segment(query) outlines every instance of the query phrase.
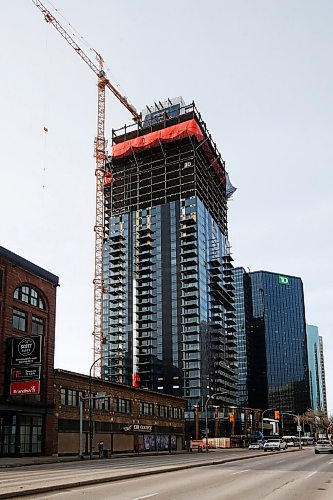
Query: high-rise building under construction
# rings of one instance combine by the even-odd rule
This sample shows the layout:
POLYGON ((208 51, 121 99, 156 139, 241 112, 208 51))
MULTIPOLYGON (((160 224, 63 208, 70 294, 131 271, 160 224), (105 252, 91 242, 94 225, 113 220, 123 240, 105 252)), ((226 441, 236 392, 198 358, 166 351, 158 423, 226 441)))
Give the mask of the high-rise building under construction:
POLYGON ((235 370, 235 315, 233 277, 227 225, 227 198, 234 190, 229 181, 224 162, 194 103, 187 105, 180 98, 153 105, 152 109, 147 108, 140 126, 132 125, 113 132, 112 143, 112 154, 107 165, 111 181, 105 185, 105 223, 107 235, 104 250, 103 351, 102 378, 126 384, 138 384, 142 387, 184 397, 188 400, 189 406, 217 393, 221 393, 221 400, 231 404, 236 403, 235 370))

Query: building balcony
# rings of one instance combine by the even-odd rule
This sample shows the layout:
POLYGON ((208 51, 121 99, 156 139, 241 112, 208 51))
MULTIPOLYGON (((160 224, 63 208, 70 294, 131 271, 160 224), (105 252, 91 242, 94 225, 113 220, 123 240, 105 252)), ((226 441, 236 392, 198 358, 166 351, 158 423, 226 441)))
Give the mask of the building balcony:
POLYGON ((181 248, 183 252, 186 252, 188 250, 192 250, 197 249, 197 245, 196 240, 190 241, 185 240, 181 240, 181 248))
POLYGON ((196 225, 197 224, 183 224, 182 220, 181 222, 181 227, 180 229, 181 233, 185 232, 188 234, 194 234, 197 232, 196 225))
POLYGON ((193 266, 193 265, 185 268, 182 266, 181 265, 180 273, 184 276, 192 275, 196 275, 196 277, 198 273, 198 269, 197 265, 193 266))
POLYGON ((195 299, 189 300, 190 299, 185 300, 183 299, 181 303, 181 307, 186 308, 194 308, 192 307, 198 308, 199 306, 199 299, 196 297, 195 299))
POLYGON ((182 245, 189 242, 194 242, 197 240, 197 236, 196 233, 181 232, 180 238, 181 244, 182 245))
POLYGON ((197 259, 198 254, 196 249, 188 248, 181 247, 180 250, 180 254, 181 258, 186 258, 193 257, 197 259))
POLYGON ((147 326, 151 327, 157 323, 158 322, 154 319, 137 319, 137 324, 138 328, 143 328, 143 325, 147 325, 147 326))
POLYGON ((182 302, 182 306, 185 306, 188 302, 189 301, 194 301, 199 299, 199 293, 193 290, 189 291, 188 290, 185 294, 184 291, 181 295, 182 302))
POLYGON ((145 282, 139 281, 141 282, 137 282, 137 289, 138 293, 142 293, 143 294, 149 291, 154 290, 155 290, 155 288, 154 284, 150 281, 145 282))
MULTIPOLYGON (((156 328, 153 327, 152 324, 146 325, 148 324, 144 325, 141 324, 137 326, 137 330, 140 336, 143 338, 143 337, 142 333, 145 332, 149 333, 154 332, 156 332, 156 328)), ((155 334, 156 336, 156 333, 155 334)))
POLYGON ((152 253, 154 248, 153 243, 154 242, 147 242, 136 246, 137 253, 141 255, 145 253, 145 252, 150 253, 152 253))
POLYGON ((186 216, 181 219, 181 227, 186 227, 196 225, 196 215, 194 212, 190 217, 186 217, 186 216))
POLYGON ((200 320, 198 316, 190 318, 186 318, 182 317, 181 325, 184 326, 195 326, 200 325, 200 320))
POLYGON ((148 228, 141 227, 138 231, 140 239, 141 238, 147 237, 147 235, 150 235, 155 233, 156 232, 149 227, 148 228))
POLYGON ((183 309, 182 312, 182 317, 186 318, 191 317, 199 317, 199 313, 198 309, 183 309))
POLYGON ((190 275, 184 274, 180 276, 180 280, 182 283, 182 288, 188 288, 184 285, 187 284, 196 284, 192 286, 192 289, 195 285, 196 289, 198 289, 198 278, 197 273, 193 274, 188 274, 190 275))
POLYGON ((197 266, 198 262, 196 257, 193 256, 185 259, 182 255, 180 262, 180 263, 182 267, 193 266, 197 266))

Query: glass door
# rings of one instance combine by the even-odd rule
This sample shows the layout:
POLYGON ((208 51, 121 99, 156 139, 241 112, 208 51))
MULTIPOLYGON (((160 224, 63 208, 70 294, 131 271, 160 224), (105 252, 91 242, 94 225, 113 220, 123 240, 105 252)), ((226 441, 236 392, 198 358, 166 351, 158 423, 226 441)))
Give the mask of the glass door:
POLYGON ((16 416, 11 414, 0 416, 0 456, 11 455, 15 455, 15 449, 16 427, 16 416))

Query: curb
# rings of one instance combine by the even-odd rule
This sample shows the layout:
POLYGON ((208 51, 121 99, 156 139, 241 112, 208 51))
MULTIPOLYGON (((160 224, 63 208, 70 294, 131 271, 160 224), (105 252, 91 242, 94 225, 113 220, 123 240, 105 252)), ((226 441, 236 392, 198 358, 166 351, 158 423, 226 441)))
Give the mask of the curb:
MULTIPOLYGON (((272 455, 276 455, 276 452, 270 452, 263 454, 263 453, 255 455, 238 457, 226 459, 214 460, 210 462, 202 462, 171 467, 142 472, 125 474, 120 476, 100 478, 73 482, 69 483, 50 486, 44 486, 23 491, 18 491, 0 494, 0 499, 11 498, 25 496, 30 496, 36 494, 40 494, 55 491, 60 491, 68 489, 112 482, 160 474, 170 472, 174 472, 189 469, 208 466, 221 465, 227 463, 243 460, 245 460, 272 455)), ((281 450, 280 454, 301 451, 298 449, 294 450, 281 450)))

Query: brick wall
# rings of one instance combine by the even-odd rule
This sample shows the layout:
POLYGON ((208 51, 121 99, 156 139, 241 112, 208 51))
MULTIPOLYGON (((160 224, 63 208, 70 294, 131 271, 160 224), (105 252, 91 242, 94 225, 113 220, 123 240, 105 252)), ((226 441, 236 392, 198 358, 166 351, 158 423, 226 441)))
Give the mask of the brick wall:
MULTIPOLYGON (((49 438, 49 427, 53 425, 52 420, 54 397, 53 383, 54 363, 55 335, 56 300, 56 290, 58 279, 55 275, 53 279, 46 279, 49 273, 0 247, 0 379, 0 407, 5 408, 13 404, 13 410, 18 402, 9 396, 9 388, 6 382, 6 362, 8 363, 7 347, 8 343, 7 339, 14 338, 23 338, 31 335, 32 319, 33 314, 44 319, 44 329, 42 355, 41 400, 36 406, 36 412, 42 406, 47 411, 44 441, 45 441, 45 454, 50 454, 53 445, 49 438), (45 309, 35 307, 20 300, 14 299, 14 290, 21 285, 28 285, 39 292, 45 304, 45 309), (25 332, 14 329, 12 325, 13 306, 27 313, 27 327, 25 332), (9 253, 11 258, 6 258, 9 253), (41 275, 37 274, 39 269, 41 275)), ((34 402, 31 397, 27 398, 23 397, 20 401, 20 407, 27 405, 27 411, 31 412, 34 402)))
MULTIPOLYGON (((107 382, 100 379, 92 378, 91 390, 93 395, 100 392, 110 396, 110 408, 106 410, 93 409, 93 422, 98 426, 108 425, 108 430, 103 429, 96 433, 94 445, 96 451, 98 441, 103 438, 106 446, 111 434, 117 435, 114 445, 114 451, 119 451, 116 444, 121 442, 121 435, 126 436, 123 443, 134 442, 132 433, 127 433, 122 428, 135 424, 152 426, 155 433, 179 435, 182 439, 184 435, 184 399, 160 393, 142 390, 121 384, 107 382), (131 400, 131 413, 117 413, 114 403, 115 398, 131 400), (180 412, 179 418, 173 418, 171 410, 166 417, 159 417, 156 411, 159 404, 171 408, 178 408, 180 412), (154 414, 150 416, 140 414, 140 402, 150 403, 154 404, 154 414)), ((82 392, 83 397, 87 397, 89 393, 89 380, 88 376, 62 370, 55 370, 54 380, 55 392, 55 415, 58 420, 58 432, 61 436, 57 447, 57 437, 54 441, 54 453, 61 453, 66 451, 60 446, 64 441, 63 433, 67 431, 71 436, 71 442, 77 444, 71 452, 75 453, 78 449, 78 438, 79 406, 61 404, 61 389, 67 389, 82 392), (76 429, 76 438, 72 437, 76 429)), ((83 414, 83 429, 86 434, 89 427, 89 403, 85 400, 83 414)), ((83 446, 85 447, 85 436, 83 446)))

